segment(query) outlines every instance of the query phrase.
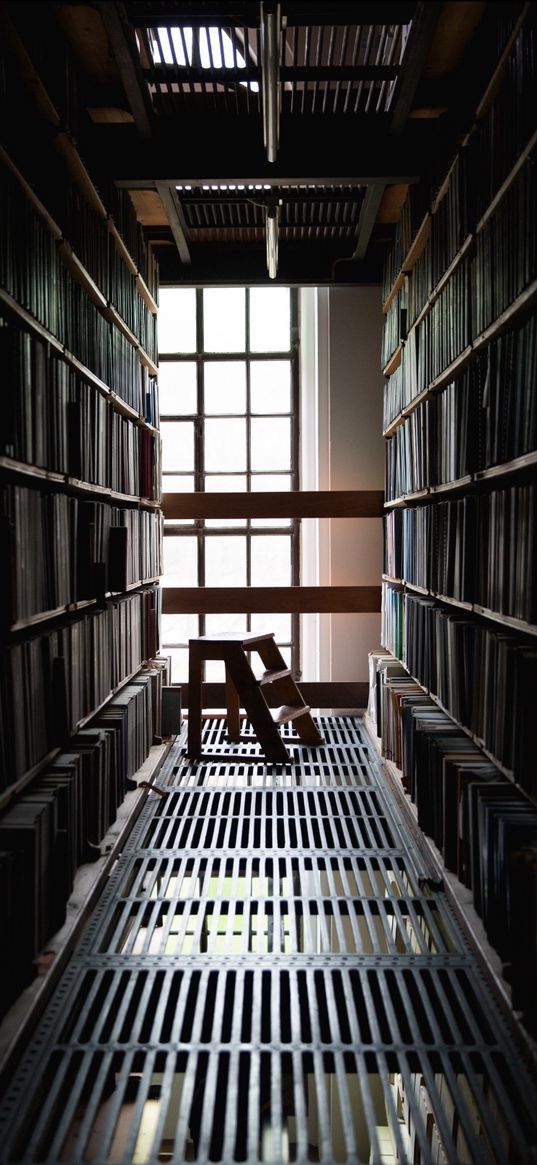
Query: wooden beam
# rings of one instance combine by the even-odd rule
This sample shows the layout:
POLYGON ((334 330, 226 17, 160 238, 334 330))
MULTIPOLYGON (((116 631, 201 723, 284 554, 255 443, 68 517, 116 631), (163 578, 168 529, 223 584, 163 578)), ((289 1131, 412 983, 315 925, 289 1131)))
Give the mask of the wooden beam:
MULTIPOLYGON (((368 681, 350 681, 300 682, 297 686, 306 704, 313 708, 366 708, 369 689, 368 681)), ((202 687, 202 709, 226 708, 225 683, 211 682, 203 682, 202 687)), ((181 686, 181 709, 188 709, 189 705, 188 684, 184 682, 181 686)), ((267 696, 268 688, 263 692, 267 696)))
POLYGON ((166 185, 157 183, 157 193, 165 210, 181 262, 185 264, 191 264, 191 259, 187 239, 188 230, 182 206, 175 190, 166 185))
POLYGON ((274 186, 302 184, 341 185, 388 184, 417 181, 423 167, 423 153, 430 148, 433 135, 429 122, 420 120, 409 123, 395 141, 388 131, 388 115, 374 118, 375 125, 360 115, 352 118, 352 131, 347 114, 324 116, 313 114, 287 120, 285 135, 275 164, 266 160, 256 118, 244 115, 230 117, 218 112, 208 114, 199 111, 188 115, 188 135, 184 131, 184 120, 179 115, 158 123, 151 141, 143 141, 132 125, 87 125, 81 137, 81 148, 89 164, 109 166, 117 185, 130 188, 155 188, 155 184, 179 185, 260 184, 274 186), (353 142, 359 142, 359 149, 351 148, 353 142))
POLYGON ((383 516, 384 491, 294 491, 290 492, 234 493, 229 492, 215 493, 164 493, 161 501, 165 519, 264 518, 378 518, 383 516))
POLYGON ((334 586, 324 587, 164 587, 162 591, 162 614, 196 613, 200 614, 265 613, 328 613, 335 612, 376 613, 381 611, 381 586, 334 586))
POLYGON ((142 138, 148 139, 151 135, 151 110, 149 98, 138 57, 134 34, 122 3, 110 3, 99 0, 97 7, 106 30, 137 131, 142 138))

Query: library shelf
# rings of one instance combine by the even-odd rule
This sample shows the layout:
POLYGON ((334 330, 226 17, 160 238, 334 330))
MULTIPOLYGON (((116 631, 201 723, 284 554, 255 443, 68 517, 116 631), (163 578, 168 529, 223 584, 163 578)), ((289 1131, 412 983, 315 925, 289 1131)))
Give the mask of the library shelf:
MULTIPOLYGON (((506 1009, 506 1014, 510 1014, 512 1007, 512 996, 511 985, 505 977, 503 971, 503 962, 498 953, 490 943, 481 918, 474 906, 471 890, 460 881, 454 873, 445 867, 442 853, 430 836, 422 831, 418 824, 418 807, 403 786, 403 772, 392 759, 383 752, 383 743, 378 733, 378 728, 367 711, 363 718, 363 725, 373 747, 379 756, 397 803, 404 815, 413 846, 423 863, 424 859, 433 864, 436 880, 442 880, 444 891, 448 896, 459 923, 475 947, 475 954, 487 974, 492 978, 506 1009)), ((533 1047, 526 1036, 530 1054, 533 1054, 533 1047)))
POLYGON ((111 215, 108 215, 103 209, 104 213, 109 230, 114 239, 116 248, 123 259, 130 272, 134 277, 139 294, 153 315, 158 314, 158 306, 143 277, 131 256, 129 251, 116 226, 111 215))
POLYGON ((408 275, 417 261, 424 249, 429 237, 430 231, 430 215, 428 211, 424 217, 416 234, 410 245, 400 270, 383 304, 382 311, 386 314, 392 302, 399 290, 403 287, 406 275, 408 275))
POLYGON ((511 477, 524 474, 537 468, 537 450, 523 455, 506 462, 497 464, 453 480, 431 485, 421 490, 409 492, 384 502, 384 509, 388 510, 405 507, 420 501, 433 501, 439 497, 454 495, 464 492, 471 492, 490 481, 507 479, 511 477))
MULTIPOLYGON (((78 732, 88 726, 91 722, 108 704, 112 698, 123 690, 126 686, 132 682, 138 673, 149 666, 149 660, 145 660, 138 665, 111 690, 103 701, 102 701, 85 716, 78 721, 69 736, 72 737, 78 732)), ((66 741, 68 746, 69 740, 66 741)))
POLYGON ((475 603, 459 600, 454 597, 439 593, 412 583, 407 580, 383 574, 382 581, 392 586, 433 599, 439 603, 465 610, 478 616, 483 619, 501 624, 532 637, 537 636, 537 626, 520 619, 497 612, 475 603))
POLYGON ((22 305, 18 303, 10 293, 5 289, 0 286, 0 305, 14 313, 26 327, 53 347, 59 354, 64 355, 65 349, 63 343, 59 340, 22 305))
POLYGON ((61 750, 61 747, 55 747, 48 752, 45 756, 11 785, 0 792, 0 811, 3 811, 20 792, 48 765, 57 757, 61 750))
MULTIPOLYGON (((62 744, 53 748, 26 772, 5 789, 0 792, 0 811, 4 811, 9 804, 58 756, 60 752, 68 750, 69 742, 81 728, 86 727, 110 701, 117 694, 125 687, 133 681, 137 674, 149 666, 150 661, 146 660, 141 663, 115 687, 111 690, 106 698, 86 716, 79 721, 62 744)), ((89 600, 83 605, 92 605, 96 600, 89 600)))
POLYGON ((430 495, 435 496, 456 493, 467 488, 474 480, 473 475, 467 474, 455 480, 436 484, 430 486, 430 495))
POLYGON ((128 594, 157 586, 160 580, 157 576, 139 580, 127 585, 122 591, 106 591, 102 597, 95 596, 91 598, 76 601, 17 620, 8 627, 8 636, 16 640, 21 639, 21 633, 32 630, 37 627, 41 630, 49 630, 41 625, 46 624, 56 625, 67 616, 92 608, 101 610, 104 602, 110 602, 128 594))
POLYGON ((401 508, 414 501, 423 500, 429 496, 431 491, 431 487, 427 487, 420 490, 403 494, 394 499, 384 501, 384 508, 387 509, 401 508))
POLYGON ((413 676, 409 670, 404 660, 395 655, 390 649, 383 646, 383 650, 405 669, 409 677, 465 735, 469 737, 476 746, 495 766, 520 792, 526 798, 531 801, 529 793, 515 782, 513 772, 500 762, 477 735, 454 716, 452 712, 447 708, 436 694, 413 676))
POLYGON ((11 173, 20 185, 26 198, 32 205, 44 223, 52 237, 61 245, 62 239, 62 233, 61 229, 50 214, 30 184, 22 174, 4 147, 0 143, 0 160, 11 173))
POLYGON ((82 287, 86 293, 90 301, 101 311, 106 315, 107 304, 107 300, 92 277, 87 270, 72 248, 69 242, 62 238, 59 244, 59 251, 65 264, 75 279, 82 287))
POLYGON ((528 469, 533 469, 537 467, 537 450, 515 458, 508 462, 495 465, 476 472, 475 479, 477 482, 500 478, 523 472, 528 469))
POLYGON ((500 186, 475 227, 475 235, 480 233, 510 187, 524 164, 537 144, 537 129, 531 137, 522 151, 508 174, 500 186))
POLYGON ((425 303, 416 318, 409 327, 409 332, 416 328, 429 313, 447 283, 456 270, 459 265, 471 249, 475 237, 473 233, 469 233, 463 243, 438 281, 430 293, 425 303))
MULTIPOLYGON (((383 430, 383 436, 388 438, 421 403, 453 381, 471 360, 474 354, 484 348, 493 340, 521 320, 534 306, 537 301, 537 278, 531 282, 493 322, 490 326, 478 335, 425 389, 421 390, 383 430)), ((382 375, 389 376, 396 366, 388 374, 386 365, 382 375)))
MULTIPOLYGON (((37 976, 17 998, 0 1022, 0 1077, 9 1072, 27 1033, 32 1030, 64 969, 76 941, 95 905, 114 864, 138 818, 147 797, 154 786, 176 738, 171 737, 158 744, 151 745, 148 757, 131 778, 132 786, 118 807, 116 818, 99 843, 100 854, 95 861, 79 866, 75 872, 73 890, 66 904, 66 915, 64 923, 46 942, 46 951, 52 953, 53 959, 46 974, 37 976)), ((53 760, 60 750, 55 750, 46 761, 53 760)), ((180 738, 186 738, 186 726, 183 726, 180 738)))
POLYGON ((383 369, 383 375, 387 377, 391 376, 396 369, 396 368, 400 366, 403 346, 402 342, 400 342, 383 369))
POLYGON ((475 119, 476 123, 484 117, 489 111, 505 68, 508 64, 509 58, 519 33, 532 9, 533 5, 526 0, 516 20, 499 57, 485 90, 476 108, 475 119))
MULTIPOLYGON (((143 348, 138 338, 128 326, 115 306, 104 295, 72 247, 69 241, 64 237, 61 229, 43 205, 24 176, 0 144, 0 159, 9 169, 20 185, 26 197, 32 204, 49 232, 59 245, 59 252, 63 262, 86 293, 89 299, 109 322, 113 323, 137 352, 141 362, 146 365, 153 375, 157 375, 159 368, 143 348)), ((109 215, 104 215, 107 223, 109 215)))
MULTIPOLYGON (((21 305, 4 289, 0 287, 0 304, 17 316, 27 329, 52 346, 67 364, 75 370, 82 379, 110 401, 115 410, 138 425, 155 433, 160 431, 141 414, 113 390, 89 368, 66 348, 64 344, 21 305)), ((158 368, 146 357, 147 365, 154 374, 158 374, 158 368)))
POLYGON ((471 347, 475 352, 487 346, 489 342, 510 328, 524 316, 526 312, 530 311, 537 301, 537 277, 529 284, 503 312, 482 332, 473 340, 471 347))
POLYGON ((44 483, 63 486, 65 483, 65 475, 49 470, 45 468, 21 461, 2 455, 0 458, 0 469, 6 472, 11 476, 19 476, 25 478, 31 478, 44 483))
POLYGON ((70 132, 63 123, 55 104, 41 78, 38 71, 11 18, 6 11, 2 11, 2 28, 21 64, 27 87, 43 119, 51 125, 55 131, 52 137, 55 149, 64 159, 70 174, 88 204, 99 218, 105 223, 114 239, 116 248, 129 271, 134 277, 139 294, 153 315, 158 313, 158 306, 145 280, 115 224, 113 218, 108 212, 89 173, 70 132))
POLYGON ((531 624, 521 619, 494 611, 476 604, 472 606, 474 612, 489 620, 499 623, 507 627, 533 637, 537 636, 537 625, 531 624))

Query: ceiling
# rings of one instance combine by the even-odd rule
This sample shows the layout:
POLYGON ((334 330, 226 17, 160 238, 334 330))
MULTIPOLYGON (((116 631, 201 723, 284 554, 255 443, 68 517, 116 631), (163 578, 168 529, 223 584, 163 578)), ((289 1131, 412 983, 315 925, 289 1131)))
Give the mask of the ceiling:
MULTIPOLYGON (((479 79, 490 13, 503 5, 475 2, 378 3, 283 0, 281 4, 218 0, 133 0, 123 3, 38 4, 42 25, 48 9, 47 35, 65 35, 76 63, 77 84, 85 107, 76 141, 91 171, 128 189, 145 232, 156 248, 164 282, 204 283, 267 282, 267 233, 277 256, 276 282, 303 284, 379 282, 384 256, 409 185, 441 169, 479 79)), ((19 12, 33 5, 12 5, 19 12)))

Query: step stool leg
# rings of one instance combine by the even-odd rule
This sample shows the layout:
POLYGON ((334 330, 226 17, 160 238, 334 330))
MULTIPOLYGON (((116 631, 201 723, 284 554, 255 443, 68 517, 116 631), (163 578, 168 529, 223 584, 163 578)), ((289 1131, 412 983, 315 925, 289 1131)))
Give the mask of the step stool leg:
POLYGON ((238 694, 228 669, 226 665, 226 677, 225 681, 226 687, 226 698, 227 716, 228 736, 229 740, 236 742, 240 740, 240 707, 238 694))
POLYGON ((188 756, 195 759, 201 755, 201 724, 202 702, 202 686, 201 682, 202 666, 202 659, 199 646, 191 642, 189 646, 189 674, 188 697, 188 756))

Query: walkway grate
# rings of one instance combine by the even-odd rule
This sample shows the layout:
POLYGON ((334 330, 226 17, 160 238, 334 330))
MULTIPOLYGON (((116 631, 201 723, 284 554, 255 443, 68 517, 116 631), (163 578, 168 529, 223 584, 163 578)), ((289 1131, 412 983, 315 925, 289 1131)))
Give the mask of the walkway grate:
MULTIPOLYGON (((261 758, 243 760, 240 746, 229 748, 227 759, 189 763, 176 749, 159 781, 166 796, 149 798, 35 1036, 7 1090, 0 1117, 0 1141, 6 1162, 154 1163, 159 1162, 323 1162, 477 1165, 526 1165, 537 1160, 537 1130, 530 1065, 468 945, 443 892, 431 890, 431 879, 406 844, 404 827, 356 719, 321 718, 326 744, 312 753, 286 740, 293 753, 289 766, 267 766, 261 758)), ((221 720, 207 722, 206 738, 218 753, 226 751, 221 720)))

